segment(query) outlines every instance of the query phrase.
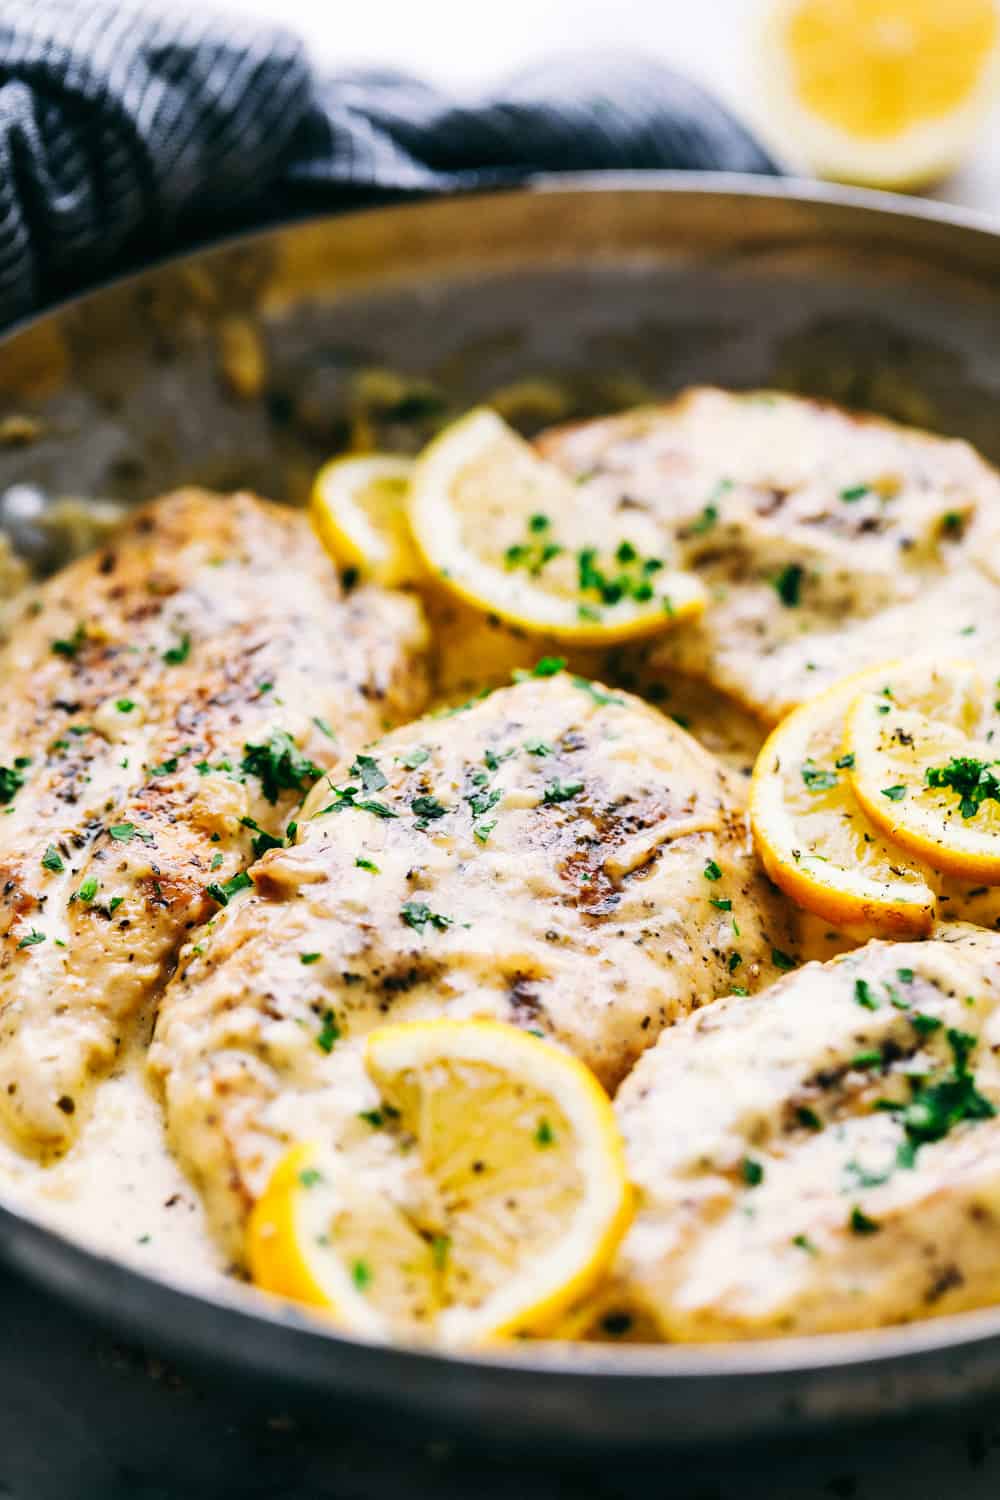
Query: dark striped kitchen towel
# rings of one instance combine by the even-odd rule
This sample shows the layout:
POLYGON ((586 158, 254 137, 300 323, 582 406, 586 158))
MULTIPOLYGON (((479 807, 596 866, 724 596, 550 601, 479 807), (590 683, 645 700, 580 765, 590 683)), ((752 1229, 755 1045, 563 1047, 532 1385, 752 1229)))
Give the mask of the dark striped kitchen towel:
POLYGON ((329 78, 316 75, 300 42, 285 30, 208 12, 200 1, 2 0, 0 7, 0 326, 117 270, 222 232, 308 211, 327 210, 387 196, 425 194, 511 183, 537 172, 634 168, 686 168, 773 172, 776 165, 738 122, 701 88, 649 59, 628 55, 559 58, 524 72, 476 98, 459 102, 409 77, 382 71, 349 71, 329 78))

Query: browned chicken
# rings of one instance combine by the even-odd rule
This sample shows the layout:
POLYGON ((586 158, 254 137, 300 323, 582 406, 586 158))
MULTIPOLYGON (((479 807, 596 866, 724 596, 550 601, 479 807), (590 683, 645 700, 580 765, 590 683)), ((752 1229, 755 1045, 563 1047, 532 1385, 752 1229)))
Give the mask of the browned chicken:
POLYGON ((957 922, 938 928, 932 941, 902 944, 875 942, 822 966, 812 964, 746 1001, 724 1000, 675 1026, 640 1061, 615 1099, 636 1198, 636 1216, 600 1302, 596 1331, 682 1341, 748 1339, 870 1328, 996 1303, 1000 1286, 1000 935, 957 922))
POLYGON ((713 603, 700 618, 626 652, 642 675, 658 669, 706 679, 769 722, 847 672, 913 652, 915 642, 958 657, 1000 649, 1000 586, 997 559, 1000 530, 1000 479, 969 445, 815 401, 768 392, 733 393, 707 388, 690 390, 673 402, 549 432, 538 441, 541 452, 580 479, 582 505, 591 489, 615 500, 623 516, 645 514, 660 522, 679 559, 708 585, 713 603))
POLYGON ((483 1016, 510 1022, 564 1043, 613 1087, 666 1025, 735 986, 755 990, 792 964, 782 908, 753 860, 740 795, 729 772, 670 720, 637 699, 564 674, 525 680, 465 707, 399 729, 359 756, 350 774, 318 784, 304 809, 295 846, 270 852, 253 870, 254 885, 194 938, 163 998, 150 1061, 164 1082, 170 1142, 204 1193, 211 1218, 232 1255, 239 1257, 245 1213, 285 1143, 303 1139, 333 1140, 377 1101, 364 1097, 357 1041, 382 1020, 483 1016))
POLYGON ((5 692, 0 708, 0 942, 0 1120, 24 1143, 43 1150, 62 1149, 72 1138, 89 1085, 113 1061, 131 1017, 163 981, 185 936, 248 879, 242 872, 257 854, 282 841, 286 822, 326 764, 425 706, 425 628, 417 605, 404 597, 364 588, 346 595, 304 516, 245 495, 227 498, 187 489, 144 508, 104 547, 26 595, 0 662, 5 692))

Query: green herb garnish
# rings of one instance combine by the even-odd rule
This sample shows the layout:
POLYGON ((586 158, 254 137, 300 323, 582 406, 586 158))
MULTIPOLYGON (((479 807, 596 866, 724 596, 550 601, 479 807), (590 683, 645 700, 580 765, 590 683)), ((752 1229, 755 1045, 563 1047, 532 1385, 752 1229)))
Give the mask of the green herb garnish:
POLYGON ((241 770, 260 779, 263 795, 274 805, 281 790, 304 791, 322 774, 321 768, 312 763, 297 747, 289 734, 280 730, 273 730, 268 740, 259 744, 245 744, 241 770))
POLYGON ((221 906, 226 906, 231 898, 240 890, 252 887, 253 882, 250 876, 245 871, 238 873, 222 883, 213 882, 206 887, 207 894, 221 906))

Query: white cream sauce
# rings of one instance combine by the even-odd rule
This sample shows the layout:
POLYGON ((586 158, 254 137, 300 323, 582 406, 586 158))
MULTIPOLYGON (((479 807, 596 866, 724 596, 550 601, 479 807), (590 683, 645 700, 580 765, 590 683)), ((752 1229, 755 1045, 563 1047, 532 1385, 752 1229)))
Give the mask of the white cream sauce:
POLYGON ((0 1134, 0 1197, 12 1207, 96 1251, 126 1261, 142 1270, 159 1272, 209 1290, 220 1285, 226 1272, 220 1253, 207 1232, 200 1198, 170 1153, 164 1137, 161 1105, 146 1077, 145 1062, 149 1024, 140 1027, 136 1040, 95 1094, 93 1108, 69 1153, 49 1163, 28 1156, 0 1134))

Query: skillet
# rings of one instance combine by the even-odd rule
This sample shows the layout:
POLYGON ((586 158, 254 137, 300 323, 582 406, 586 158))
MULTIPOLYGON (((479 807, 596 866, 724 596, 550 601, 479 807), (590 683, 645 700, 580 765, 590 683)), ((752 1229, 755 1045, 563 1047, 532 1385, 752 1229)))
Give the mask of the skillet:
MULTIPOLYGON (((313 470, 345 437, 349 383, 358 370, 382 367, 422 380, 459 408, 524 380, 558 381, 573 415, 704 380, 738 388, 767 385, 823 396, 966 438, 1000 463, 1000 234, 971 214, 859 192, 734 177, 646 174, 544 181, 514 192, 403 205, 295 224, 222 243, 97 290, 15 330, 0 343, 0 512, 16 530, 20 497, 110 496, 130 503, 189 480, 301 501, 313 470)), ((496 1355, 448 1356, 357 1344, 326 1333, 294 1310, 264 1308, 236 1289, 212 1300, 98 1255, 38 1224, 0 1194, 0 1258, 51 1294, 143 1346, 216 1369, 283 1404, 332 1405, 514 1446, 565 1452, 614 1447, 616 1453, 798 1431, 976 1398, 1000 1387, 1000 1308, 866 1334, 711 1347, 524 1347, 496 1355)), ((60 561, 59 546, 30 532, 18 537, 44 568, 60 561)))

